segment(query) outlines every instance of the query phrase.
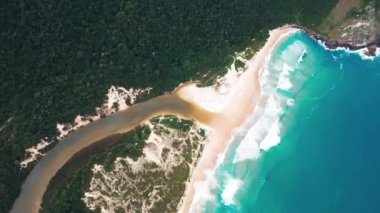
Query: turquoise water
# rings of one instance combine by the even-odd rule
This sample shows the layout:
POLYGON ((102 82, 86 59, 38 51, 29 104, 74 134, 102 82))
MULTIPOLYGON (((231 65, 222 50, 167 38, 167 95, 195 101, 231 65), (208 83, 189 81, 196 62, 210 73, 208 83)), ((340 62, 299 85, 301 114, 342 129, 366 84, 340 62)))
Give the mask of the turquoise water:
POLYGON ((281 44, 272 55, 266 70, 270 75, 266 79, 262 79, 264 95, 261 101, 265 105, 259 110, 263 116, 253 116, 247 124, 241 129, 232 146, 226 154, 225 159, 215 171, 214 180, 209 180, 212 198, 208 199, 205 205, 206 212, 263 212, 267 213, 286 212, 296 213, 313 212, 380 212, 380 57, 373 60, 364 60, 356 53, 349 53, 343 50, 335 51, 326 50, 322 45, 301 32, 290 37, 281 44), (273 134, 275 127, 278 127, 279 144, 266 149, 262 141, 276 141, 276 137, 265 137, 273 134), (283 72, 285 67, 291 67, 293 71, 283 72), (268 99, 276 100, 268 104, 268 99))

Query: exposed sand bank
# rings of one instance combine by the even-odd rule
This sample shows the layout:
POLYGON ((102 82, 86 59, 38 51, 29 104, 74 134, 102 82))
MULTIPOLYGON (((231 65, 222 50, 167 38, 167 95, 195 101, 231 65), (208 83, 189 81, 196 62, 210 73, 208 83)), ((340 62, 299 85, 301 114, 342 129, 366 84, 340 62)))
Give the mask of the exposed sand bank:
MULTIPOLYGON (((20 196, 16 199, 11 212, 30 212, 34 213, 39 211, 42 198, 51 179, 64 164, 77 152, 87 146, 99 140, 117 133, 127 132, 148 119, 162 115, 175 115, 181 118, 192 119, 205 126, 211 129, 210 143, 206 145, 201 158, 191 177, 190 183, 187 188, 180 211, 189 212, 194 196, 195 189, 194 183, 200 181, 204 181, 206 177, 205 171, 213 169, 216 165, 219 154, 223 153, 226 149, 233 136, 234 129, 241 125, 245 120, 253 111, 260 94, 259 74, 265 64, 267 57, 280 41, 287 36, 297 31, 297 29, 287 26, 272 31, 268 40, 264 47, 248 62, 247 69, 239 78, 236 84, 232 86, 228 94, 221 99, 227 98, 228 101, 223 101, 222 106, 216 110, 207 109, 200 104, 198 98, 191 95, 194 88, 192 84, 185 84, 176 89, 172 94, 165 95, 157 97, 145 102, 134 105, 125 110, 113 114, 108 117, 96 121, 82 128, 71 134, 49 151, 46 156, 41 159, 30 173, 23 185, 20 196)), ((208 92, 205 98, 212 96, 213 93, 208 92)), ((196 94, 201 97, 202 92, 196 94)))

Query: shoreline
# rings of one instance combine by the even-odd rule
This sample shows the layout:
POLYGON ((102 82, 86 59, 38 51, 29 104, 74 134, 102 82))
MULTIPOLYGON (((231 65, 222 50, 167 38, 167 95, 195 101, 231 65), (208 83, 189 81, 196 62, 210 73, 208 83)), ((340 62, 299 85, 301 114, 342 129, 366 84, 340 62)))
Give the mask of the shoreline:
POLYGON ((313 38, 324 42, 328 48, 334 49, 341 47, 356 50, 371 47, 376 43, 376 37, 371 41, 361 45, 355 45, 338 41, 325 43, 329 40, 305 27, 297 25, 286 25, 270 31, 270 35, 265 44, 247 63, 247 69, 240 77, 232 92, 233 101, 227 103, 221 111, 211 111, 202 106, 181 90, 194 83, 191 82, 179 85, 172 93, 156 97, 144 102, 133 105, 125 110, 113 114, 105 118, 94 122, 70 134, 48 152, 36 165, 24 181, 20 195, 15 201, 10 212, 39 212, 43 197, 50 182, 59 170, 76 154, 90 145, 110 136, 130 131, 143 122, 151 118, 163 115, 174 115, 180 118, 192 119, 202 126, 211 129, 210 141, 205 146, 201 156, 190 177, 190 182, 186 187, 185 192, 179 205, 179 212, 190 212, 194 202, 195 192, 195 183, 204 181, 207 177, 206 171, 216 168, 219 154, 225 154, 234 135, 234 130, 239 127, 254 110, 260 94, 260 87, 259 76, 270 56, 272 51, 279 43, 292 34, 301 30, 313 38))
POLYGON ((326 47, 330 49, 335 50, 333 49, 343 48, 347 49, 351 51, 355 51, 363 49, 368 49, 365 53, 366 55, 371 56, 376 56, 376 51, 380 46, 380 34, 376 35, 377 34, 374 35, 368 40, 361 43, 352 43, 352 42, 340 39, 336 40, 330 39, 329 38, 318 33, 306 27, 299 25, 295 24, 291 24, 290 26, 301 30, 306 33, 306 34, 312 38, 325 44, 326 47))
POLYGON ((218 122, 220 125, 214 127, 209 143, 205 147, 201 157, 191 177, 183 198, 179 206, 179 212, 197 212, 194 202, 196 202, 196 184, 200 182, 206 181, 208 176, 206 172, 214 170, 218 163, 219 155, 224 155, 234 137, 234 132, 240 125, 244 123, 249 116, 253 113, 260 95, 260 89, 259 75, 269 59, 273 50, 286 38, 299 31, 299 29, 294 28, 291 26, 287 25, 271 31, 269 36, 263 48, 253 56, 253 58, 249 60, 247 69, 242 75, 235 89, 234 102, 229 104, 222 112, 218 122), (236 118, 233 120, 229 119, 228 124, 224 121, 232 117, 236 118))
MULTIPOLYGON (((259 75, 262 67, 266 64, 271 55, 271 52, 286 38, 299 31, 303 32, 312 38, 325 44, 328 49, 335 49, 342 48, 347 49, 350 51, 354 51, 361 50, 366 48, 367 50, 366 54, 369 56, 376 56, 377 44, 379 44, 380 40, 376 40, 376 36, 374 36, 368 41, 366 41, 361 44, 353 44, 349 42, 341 40, 331 40, 305 27, 294 24, 289 24, 275 29, 270 32, 271 33, 264 46, 250 60, 251 65, 256 66, 255 68, 247 68, 254 70, 244 72, 253 72, 259 75)), ((193 212, 194 203, 196 195, 196 188, 195 184, 206 181, 207 177, 214 171, 218 164, 219 157, 223 158, 230 145, 234 137, 234 131, 239 125, 238 125, 230 131, 229 138, 225 137, 223 141, 216 142, 216 139, 211 139, 210 143, 214 142, 215 143, 206 145, 205 149, 195 169, 193 174, 192 174, 184 195, 179 206, 179 212, 184 213, 193 212), (202 163, 213 166, 201 166, 202 163), (213 151, 208 147, 214 147, 213 151), (221 151, 215 154, 215 150, 221 151), (217 144, 218 148, 214 145, 217 144)), ((243 113, 248 116, 253 114, 254 109, 253 107, 252 112, 243 113)), ((240 121, 240 125, 244 124, 244 119, 240 121)), ((260 84, 258 77, 256 80, 258 85, 260 84)), ((259 93, 255 98, 257 102, 257 99, 260 95, 259 93)), ((244 91, 250 90, 246 88, 244 91)), ((233 114, 232 112, 227 114, 233 114)))

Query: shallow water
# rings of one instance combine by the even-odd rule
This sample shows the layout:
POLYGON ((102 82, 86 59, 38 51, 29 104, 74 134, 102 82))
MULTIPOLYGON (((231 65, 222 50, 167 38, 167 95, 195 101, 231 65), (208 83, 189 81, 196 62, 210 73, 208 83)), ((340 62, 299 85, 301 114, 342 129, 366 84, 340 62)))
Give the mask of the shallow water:
POLYGON ((261 76, 262 94, 259 106, 247 123, 240 128, 232 145, 227 152, 223 161, 208 180, 209 191, 212 196, 205 203, 206 212, 370 212, 380 211, 380 119, 380 57, 370 60, 365 60, 357 53, 352 53, 342 50, 335 51, 327 50, 320 44, 303 33, 297 33, 287 39, 276 49, 261 76))
MULTIPOLYGON (((341 51, 329 51, 317 42, 302 33, 296 33, 284 41, 276 48, 260 76, 261 92, 255 111, 245 124, 237 130, 235 139, 220 164, 206 182, 209 187, 209 194, 206 187, 202 189, 206 196, 205 209, 209 212, 359 212, 373 212, 380 208, 380 188, 377 182, 380 149, 377 140, 380 128, 380 114, 377 109, 380 104, 380 58, 373 60, 363 60, 358 54, 341 51)), ((20 197, 15 202, 12 212, 38 212, 43 194, 50 180, 58 170, 75 152, 100 139, 113 134, 128 131, 146 119, 163 114, 172 114, 194 119, 205 124, 211 123, 216 115, 208 112, 178 97, 174 94, 158 97, 143 103, 138 104, 85 127, 70 135, 50 151, 35 167, 24 183, 20 197)))

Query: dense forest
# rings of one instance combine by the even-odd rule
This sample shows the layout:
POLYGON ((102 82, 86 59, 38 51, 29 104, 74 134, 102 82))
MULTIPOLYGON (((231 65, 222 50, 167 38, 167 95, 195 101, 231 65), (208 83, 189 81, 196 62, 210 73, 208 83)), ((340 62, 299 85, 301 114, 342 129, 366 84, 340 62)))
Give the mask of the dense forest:
POLYGON ((91 178, 93 174, 91 170, 94 164, 104 165, 106 169, 111 168, 116 156, 130 157, 131 159, 135 160, 142 155, 142 149, 144 148, 145 142, 150 133, 150 129, 146 126, 142 126, 129 133, 115 135, 104 139, 80 151, 63 167, 51 181, 47 191, 44 196, 42 208, 42 212, 56 212, 54 213, 63 212, 91 212, 81 199, 89 187, 91 178))
POLYGON ((111 85, 140 88, 149 86, 153 88, 152 92, 139 101, 170 91, 180 83, 194 79, 199 79, 208 71, 212 76, 225 71, 225 66, 231 62, 233 53, 255 42, 263 42, 267 36, 268 30, 286 23, 299 23, 315 29, 338 0, 270 0, 223 0, 215 1, 195 0, 191 1, 175 0, 116 0, 112 1, 76 0, 59 1, 49 0, 2 0, 0 4, 0 164, 0 212, 7 212, 20 191, 21 184, 30 170, 20 170, 19 163, 24 157, 24 150, 38 142, 40 138, 53 137, 56 133, 56 123, 70 122, 79 114, 88 114, 93 112, 95 107, 101 105, 105 93, 111 85))
MULTIPOLYGON (((106 171, 112 170, 115 166, 114 162, 116 157, 128 157, 134 160, 143 155, 143 149, 145 145, 145 141, 149 136, 152 130, 146 125, 142 125, 130 132, 116 135, 106 138, 82 150, 76 154, 70 160, 57 174, 51 181, 43 199, 42 208, 41 212, 51 213, 52 212, 58 213, 75 212, 92 212, 86 206, 82 199, 84 197, 84 193, 89 191, 90 181, 93 176, 92 168, 94 164, 103 165, 106 171)), ((203 130, 200 134, 199 141, 190 142, 190 137, 186 137, 186 142, 173 138, 173 146, 182 146, 187 148, 181 150, 184 162, 172 169, 168 176, 164 175, 161 170, 151 171, 148 170, 137 174, 130 174, 130 178, 138 176, 139 184, 133 186, 136 191, 130 191, 131 196, 136 197, 143 196, 142 200, 148 196, 140 191, 146 191, 157 186, 165 187, 168 190, 164 193, 163 200, 153 207, 154 212, 168 212, 177 206, 185 189, 185 181, 187 180, 189 172, 188 164, 194 163, 192 158, 194 154, 202 145, 201 141, 205 136, 203 130)), ((178 130, 187 136, 194 122, 184 120, 180 120, 169 116, 163 120, 156 118, 149 121, 152 126, 161 123, 162 127, 156 126, 153 129, 157 135, 169 130, 178 130), (161 129, 164 125, 167 128, 161 129)), ((170 150, 161 154, 168 155, 170 150)), ((120 178, 120 181, 127 182, 127 180, 120 178)), ((142 206, 138 205, 137 209, 141 210, 142 206)), ((94 212, 101 212, 98 208, 94 212)), ((158 165, 148 164, 153 167, 158 165)), ((161 160, 165 161, 165 157, 161 160)))

